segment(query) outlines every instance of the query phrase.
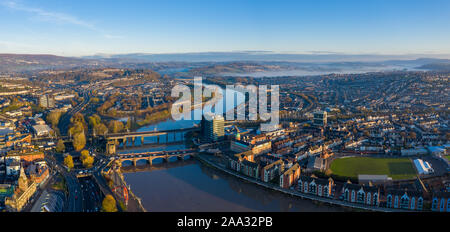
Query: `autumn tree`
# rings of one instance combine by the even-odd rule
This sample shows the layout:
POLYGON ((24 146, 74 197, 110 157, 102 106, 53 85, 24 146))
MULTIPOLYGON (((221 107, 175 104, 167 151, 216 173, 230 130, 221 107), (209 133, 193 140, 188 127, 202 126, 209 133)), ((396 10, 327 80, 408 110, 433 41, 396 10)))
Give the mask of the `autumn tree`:
POLYGON ((64 164, 70 169, 72 169, 74 167, 73 158, 71 155, 68 155, 68 156, 64 158, 64 164))
POLYGON ((84 133, 85 129, 82 123, 80 122, 76 122, 74 123, 73 123, 69 130, 69 134, 72 135, 74 135, 80 133, 84 133))
POLYGON ((89 124, 92 128, 96 128, 94 127, 101 123, 101 119, 99 115, 95 114, 89 117, 89 124))
POLYGON ((85 147, 86 143, 86 138, 84 133, 76 133, 73 137, 73 145, 76 151, 80 151, 85 147))
POLYGON ((56 149, 56 150, 58 153, 62 153, 64 152, 66 148, 65 147, 64 141, 60 139, 57 144, 56 149))
POLYGON ((47 115, 46 119, 47 123, 51 124, 53 127, 57 127, 61 116, 62 115, 62 111, 58 110, 53 110, 55 111, 52 111, 47 115))
POLYGON ((70 120, 71 123, 73 124, 77 123, 77 122, 82 124, 84 128, 87 128, 86 122, 84 118, 83 114, 79 113, 75 113, 70 120))
POLYGON ((110 121, 108 125, 108 130, 112 133, 116 133, 120 132, 124 130, 124 124, 120 121, 113 120, 115 121, 110 121))
POLYGON ((108 128, 102 123, 99 124, 94 127, 94 132, 98 135, 103 135, 107 133, 108 132, 108 128))
POLYGON ((103 200, 102 205, 102 211, 105 212, 117 212, 118 210, 116 204, 116 202, 113 196, 109 194, 108 195, 107 194, 103 200))
POLYGON ((94 158, 90 155, 88 150, 83 150, 81 153, 81 159, 82 163, 85 168, 90 168, 92 167, 94 162, 94 158))

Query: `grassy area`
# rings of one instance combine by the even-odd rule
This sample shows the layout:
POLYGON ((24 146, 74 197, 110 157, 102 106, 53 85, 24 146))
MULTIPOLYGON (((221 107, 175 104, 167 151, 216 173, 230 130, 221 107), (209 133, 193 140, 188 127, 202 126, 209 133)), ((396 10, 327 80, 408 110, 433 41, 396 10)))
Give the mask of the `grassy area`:
POLYGON ((410 179, 416 177, 416 171, 410 159, 406 158, 380 158, 358 157, 352 157, 348 158, 343 158, 333 161, 330 168, 333 174, 339 176, 352 178, 357 179, 359 174, 378 175, 387 175, 395 180, 404 179, 410 179))
POLYGON ((169 111, 170 110, 165 110, 161 111, 147 115, 147 117, 143 120, 137 122, 138 127, 140 127, 154 123, 161 121, 168 120, 166 119, 170 118, 171 114, 169 111))
POLYGON ((59 175, 56 177, 56 181, 53 183, 52 188, 54 190, 60 191, 64 191, 66 193, 68 192, 65 178, 61 175, 59 175))
POLYGON ((450 161, 450 155, 447 155, 443 157, 447 158, 446 159, 450 161))

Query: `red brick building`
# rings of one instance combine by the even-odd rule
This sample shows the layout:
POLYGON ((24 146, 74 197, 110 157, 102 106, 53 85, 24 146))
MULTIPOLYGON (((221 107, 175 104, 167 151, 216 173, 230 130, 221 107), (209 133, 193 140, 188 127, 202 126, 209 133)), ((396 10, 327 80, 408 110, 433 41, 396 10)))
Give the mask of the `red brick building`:
POLYGON ((296 163, 290 168, 286 171, 280 176, 280 187, 288 189, 289 188, 297 182, 300 177, 301 171, 301 169, 298 163, 296 163))

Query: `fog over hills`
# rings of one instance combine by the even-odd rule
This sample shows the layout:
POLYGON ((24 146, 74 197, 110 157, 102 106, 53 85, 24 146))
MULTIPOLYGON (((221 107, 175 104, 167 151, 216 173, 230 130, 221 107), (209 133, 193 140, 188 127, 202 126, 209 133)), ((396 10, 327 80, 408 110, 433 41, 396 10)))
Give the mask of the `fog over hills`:
POLYGON ((51 55, 17 54, 0 54, 0 72, 8 72, 27 71, 47 69, 61 69, 83 67, 109 67, 132 68, 147 68, 164 73, 179 72, 186 72, 192 75, 248 75, 252 76, 307 75, 317 75, 329 73, 355 73, 400 70, 429 70, 446 71, 450 69, 450 60, 443 55, 358 55, 317 52, 309 54, 285 54, 262 51, 245 51, 243 52, 216 52, 194 53, 150 54, 141 53, 112 55, 101 54, 92 56, 80 57, 66 57, 51 55))
POLYGON ((450 58, 450 55, 432 55, 422 54, 400 55, 387 55, 365 54, 355 55, 357 54, 348 54, 328 52, 312 52, 305 54, 283 53, 278 53, 267 51, 242 51, 238 52, 211 52, 189 53, 176 53, 154 54, 141 53, 119 54, 112 54, 110 55, 100 54, 92 56, 82 57, 84 58, 97 59, 109 59, 113 58, 122 59, 126 59, 145 62, 219 62, 242 61, 273 61, 296 62, 375 62, 391 60, 413 60, 425 57, 439 59, 450 58))

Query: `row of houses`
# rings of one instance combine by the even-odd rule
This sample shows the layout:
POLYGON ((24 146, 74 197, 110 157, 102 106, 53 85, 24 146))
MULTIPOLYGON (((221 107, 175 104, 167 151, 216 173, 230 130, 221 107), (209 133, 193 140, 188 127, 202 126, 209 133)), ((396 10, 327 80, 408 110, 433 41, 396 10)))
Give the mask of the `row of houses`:
MULTIPOLYGON (((266 155, 255 158, 251 151, 246 152, 227 156, 228 163, 228 168, 250 177, 266 182, 275 182, 277 176, 279 186, 286 189, 294 189, 302 193, 327 198, 338 199, 347 202, 370 206, 417 211, 422 211, 424 208, 424 203, 425 199, 422 192, 404 189, 404 190, 392 188, 388 189, 384 189, 371 183, 367 184, 354 184, 349 181, 342 184, 337 183, 331 178, 325 179, 314 176, 302 175, 302 171, 299 163, 287 164, 282 160, 266 155)), ((450 192, 440 192, 432 194, 431 205, 431 210, 445 212, 450 212, 450 192)))

